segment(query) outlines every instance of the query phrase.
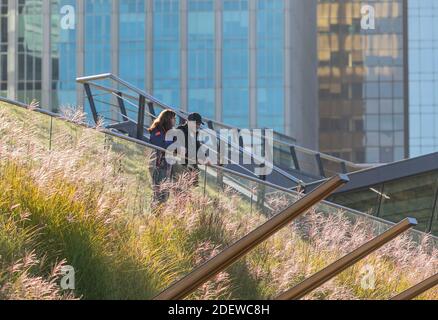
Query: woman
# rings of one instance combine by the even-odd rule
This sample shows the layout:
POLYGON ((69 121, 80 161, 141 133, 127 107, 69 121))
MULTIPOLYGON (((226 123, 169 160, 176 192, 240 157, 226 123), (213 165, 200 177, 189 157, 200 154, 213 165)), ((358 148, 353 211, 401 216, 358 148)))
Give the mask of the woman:
MULTIPOLYGON (((166 158, 166 153, 163 151, 157 150, 154 168, 152 175, 153 181, 154 201, 160 203, 166 202, 170 193, 161 186, 167 180, 169 180, 171 176, 172 166, 167 163, 166 158)), ((166 110, 161 113, 148 130, 150 134, 150 142, 154 145, 166 150, 174 141, 166 141, 166 135, 169 130, 173 129, 176 123, 176 113, 171 110, 166 110)))

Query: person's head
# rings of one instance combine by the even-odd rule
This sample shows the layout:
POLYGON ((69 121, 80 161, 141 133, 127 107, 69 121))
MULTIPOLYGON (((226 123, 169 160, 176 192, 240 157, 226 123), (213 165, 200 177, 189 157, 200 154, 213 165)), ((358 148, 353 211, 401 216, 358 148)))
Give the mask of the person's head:
POLYGON ((188 122, 195 122, 197 130, 199 130, 201 126, 202 125, 204 124, 202 118, 202 116, 198 113, 193 113, 188 116, 188 122))
POLYGON ((159 127, 166 131, 170 130, 175 126, 176 122, 176 114, 174 111, 170 110, 164 110, 156 119, 148 130, 151 132, 157 128, 159 127))

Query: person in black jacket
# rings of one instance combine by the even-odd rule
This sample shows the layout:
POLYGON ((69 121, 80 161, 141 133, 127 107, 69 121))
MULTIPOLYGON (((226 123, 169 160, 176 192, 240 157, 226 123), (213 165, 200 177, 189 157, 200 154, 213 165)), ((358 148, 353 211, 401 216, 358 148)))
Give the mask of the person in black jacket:
MULTIPOLYGON (((154 202, 163 203, 167 201, 170 193, 162 188, 162 184, 171 179, 172 167, 166 160, 166 153, 161 150, 156 150, 156 157, 152 175, 154 196, 154 202)), ((150 142, 154 145, 166 150, 174 141, 166 141, 166 135, 169 130, 173 129, 176 123, 176 113, 171 110, 166 110, 161 113, 148 130, 150 134, 150 142)))
MULTIPOLYGON (((182 166, 183 168, 182 172, 192 172, 199 173, 198 163, 198 159, 197 155, 199 150, 201 147, 201 143, 198 139, 199 135, 199 131, 201 127, 204 123, 202 117, 199 113, 193 113, 188 116, 187 122, 183 125, 179 126, 177 129, 182 131, 184 133, 185 143, 185 162, 182 166), (189 152, 189 146, 196 146, 196 150, 192 150, 192 152, 189 152)), ((196 177, 195 183, 197 186, 198 180, 196 177)), ((177 173, 180 174, 181 172, 177 173)))

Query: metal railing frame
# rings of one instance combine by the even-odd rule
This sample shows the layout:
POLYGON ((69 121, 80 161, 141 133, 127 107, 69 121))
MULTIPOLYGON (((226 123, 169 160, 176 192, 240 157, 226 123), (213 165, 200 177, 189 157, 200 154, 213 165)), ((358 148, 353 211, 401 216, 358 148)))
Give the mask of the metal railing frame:
MULTIPOLYGON (((83 84, 91 84, 102 90, 110 89, 95 83, 91 82, 109 79, 119 83, 120 84, 139 95, 143 95, 147 101, 160 107, 166 109, 170 108, 178 112, 178 116, 187 117, 187 113, 183 111, 177 110, 177 108, 172 107, 157 99, 151 95, 110 73, 104 73, 106 74, 101 74, 77 78, 76 82, 83 84)), ((370 167, 371 165, 356 164, 352 162, 341 159, 325 154, 320 153, 303 147, 288 143, 282 140, 274 139, 274 143, 282 145, 289 149, 293 147, 295 152, 298 151, 308 155, 314 156, 318 165, 318 156, 321 159, 334 162, 341 166, 341 170, 346 171, 341 173, 347 173, 347 166, 361 170, 370 167)), ((215 125, 225 128, 234 129, 233 127, 212 119, 207 119, 210 129, 215 125)), ((275 135, 287 137, 285 135, 275 132, 275 135)))
MULTIPOLYGON (((187 114, 183 112, 165 104, 148 94, 139 89, 134 87, 117 77, 109 74, 95 76, 94 80, 112 79, 111 80, 118 82, 139 95, 138 98, 128 94, 124 93, 120 96, 120 91, 100 85, 90 81, 89 78, 94 78, 94 76, 82 78, 78 78, 77 82, 89 87, 92 86, 100 90, 105 91, 115 96, 119 99, 129 98, 135 100, 139 100, 139 106, 138 119, 136 120, 137 130, 137 139, 143 140, 143 136, 141 133, 144 129, 144 112, 142 106, 142 99, 144 98, 150 109, 154 104, 163 109, 173 109, 181 119, 187 119, 187 114)), ((289 173, 278 167, 272 164, 275 171, 300 186, 305 186, 305 184, 302 180, 298 179, 289 173)), ((93 115, 93 119, 99 118, 91 92, 92 91, 86 89, 86 91, 93 115)), ((237 149, 245 155, 253 157, 260 161, 264 159, 257 159, 257 156, 249 152, 242 147, 231 143, 231 146, 237 149)), ((215 133, 215 131, 209 128, 204 128, 204 132, 211 134, 215 133)), ((149 116, 154 116, 154 112, 149 112, 149 116)), ((208 122, 212 122, 212 120, 205 119, 208 122)))

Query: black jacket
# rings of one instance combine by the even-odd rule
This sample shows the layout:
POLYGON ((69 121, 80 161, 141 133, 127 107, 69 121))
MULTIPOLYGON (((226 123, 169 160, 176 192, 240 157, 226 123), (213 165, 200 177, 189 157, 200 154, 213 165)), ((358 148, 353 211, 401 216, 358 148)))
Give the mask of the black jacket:
MULTIPOLYGON (((188 151, 189 147, 189 131, 188 124, 186 124, 179 126, 177 129, 182 131, 184 133, 185 141, 185 146, 186 152, 185 156, 186 160, 186 165, 189 164, 189 158, 188 160, 189 155, 188 151)), ((199 134, 200 133, 196 132, 196 162, 197 164, 198 160, 197 154, 201 146, 201 144, 198 140, 199 134)))

